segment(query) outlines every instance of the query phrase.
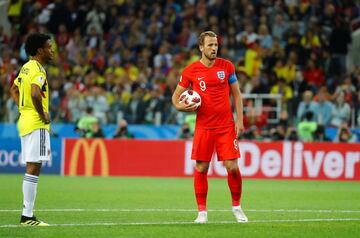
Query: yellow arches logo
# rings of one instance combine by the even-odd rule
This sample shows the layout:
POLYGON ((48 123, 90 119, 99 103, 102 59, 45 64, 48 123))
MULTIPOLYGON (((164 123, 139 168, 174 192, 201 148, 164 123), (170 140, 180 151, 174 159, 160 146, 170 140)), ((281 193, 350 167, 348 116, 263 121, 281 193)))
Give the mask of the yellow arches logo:
POLYGON ((70 162, 69 175, 73 176, 77 175, 78 160, 79 160, 81 149, 83 150, 85 170, 85 176, 93 176, 93 171, 94 163, 97 149, 99 149, 100 154, 101 170, 101 176, 109 176, 109 163, 107 150, 103 140, 99 139, 93 140, 91 144, 88 140, 84 139, 80 139, 76 141, 76 142, 72 150, 70 158, 70 162))

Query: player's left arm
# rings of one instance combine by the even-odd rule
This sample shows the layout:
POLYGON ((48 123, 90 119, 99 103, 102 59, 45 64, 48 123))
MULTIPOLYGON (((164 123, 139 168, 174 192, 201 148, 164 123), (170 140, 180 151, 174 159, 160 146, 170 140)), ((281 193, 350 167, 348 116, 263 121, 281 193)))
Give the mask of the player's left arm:
POLYGON ((235 129, 237 136, 237 137, 244 131, 243 118, 243 101, 238 82, 235 75, 232 77, 235 77, 236 81, 229 81, 230 85, 230 90, 232 97, 235 109, 236 115, 235 125, 235 129))
POLYGON ((10 93, 12 97, 17 105, 18 107, 19 105, 19 91, 18 86, 14 83, 13 83, 10 89, 10 93))
POLYGON ((45 124, 49 124, 50 122, 50 117, 48 112, 45 112, 42 103, 42 97, 41 92, 42 92, 41 88, 42 88, 46 81, 46 75, 40 72, 41 73, 36 74, 31 80, 31 96, 33 104, 41 119, 45 124))

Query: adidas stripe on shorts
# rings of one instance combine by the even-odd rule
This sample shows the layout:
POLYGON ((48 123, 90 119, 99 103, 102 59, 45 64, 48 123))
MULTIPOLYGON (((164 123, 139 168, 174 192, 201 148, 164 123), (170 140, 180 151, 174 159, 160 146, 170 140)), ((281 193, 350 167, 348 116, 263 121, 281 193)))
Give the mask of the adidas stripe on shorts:
POLYGON ((41 163, 43 161, 47 161, 51 160, 50 136, 48 130, 41 128, 36 130, 35 130, 29 134, 25 135, 26 136, 21 137, 21 146, 22 150, 21 153, 22 163, 31 162, 37 163, 41 163))

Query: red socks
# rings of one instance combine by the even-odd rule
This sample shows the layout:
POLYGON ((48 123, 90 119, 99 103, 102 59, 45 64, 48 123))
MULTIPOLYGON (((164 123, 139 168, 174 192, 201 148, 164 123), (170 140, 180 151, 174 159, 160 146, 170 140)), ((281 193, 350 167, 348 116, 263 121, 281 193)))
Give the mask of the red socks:
MULTIPOLYGON (((195 194, 199 212, 200 211, 207 211, 206 204, 208 188, 207 172, 203 173, 200 172, 195 169, 194 178, 194 182, 195 194)), ((239 169, 238 169, 234 172, 228 172, 228 185, 230 189, 232 198, 232 206, 238 206, 240 205, 240 201, 242 189, 242 178, 239 169)))
POLYGON ((196 199, 199 211, 206 211, 206 203, 208 188, 207 172, 202 173, 198 171, 195 168, 194 179, 194 186, 196 199))
POLYGON ((230 189, 232 198, 232 206, 238 206, 240 205, 240 201, 242 189, 242 178, 239 169, 238 169, 234 172, 228 172, 228 185, 230 189))

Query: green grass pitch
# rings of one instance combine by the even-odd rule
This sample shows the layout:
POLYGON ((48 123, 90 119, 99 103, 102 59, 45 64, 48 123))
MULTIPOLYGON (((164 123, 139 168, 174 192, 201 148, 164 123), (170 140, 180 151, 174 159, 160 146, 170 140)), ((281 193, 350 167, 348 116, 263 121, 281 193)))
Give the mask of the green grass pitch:
POLYGON ((192 224, 197 214, 192 178, 145 178, 113 177, 109 178, 93 177, 78 177, 40 176, 35 215, 53 226, 47 227, 22 227, 18 226, 22 204, 22 175, 0 175, 0 237, 31 237, 35 238, 68 237, 74 238, 79 237, 184 237, 319 237, 360 237, 360 182, 295 181, 273 180, 244 180, 242 206, 250 221, 246 224, 236 224, 230 209, 231 201, 226 179, 209 179, 208 210, 209 224, 192 224))

